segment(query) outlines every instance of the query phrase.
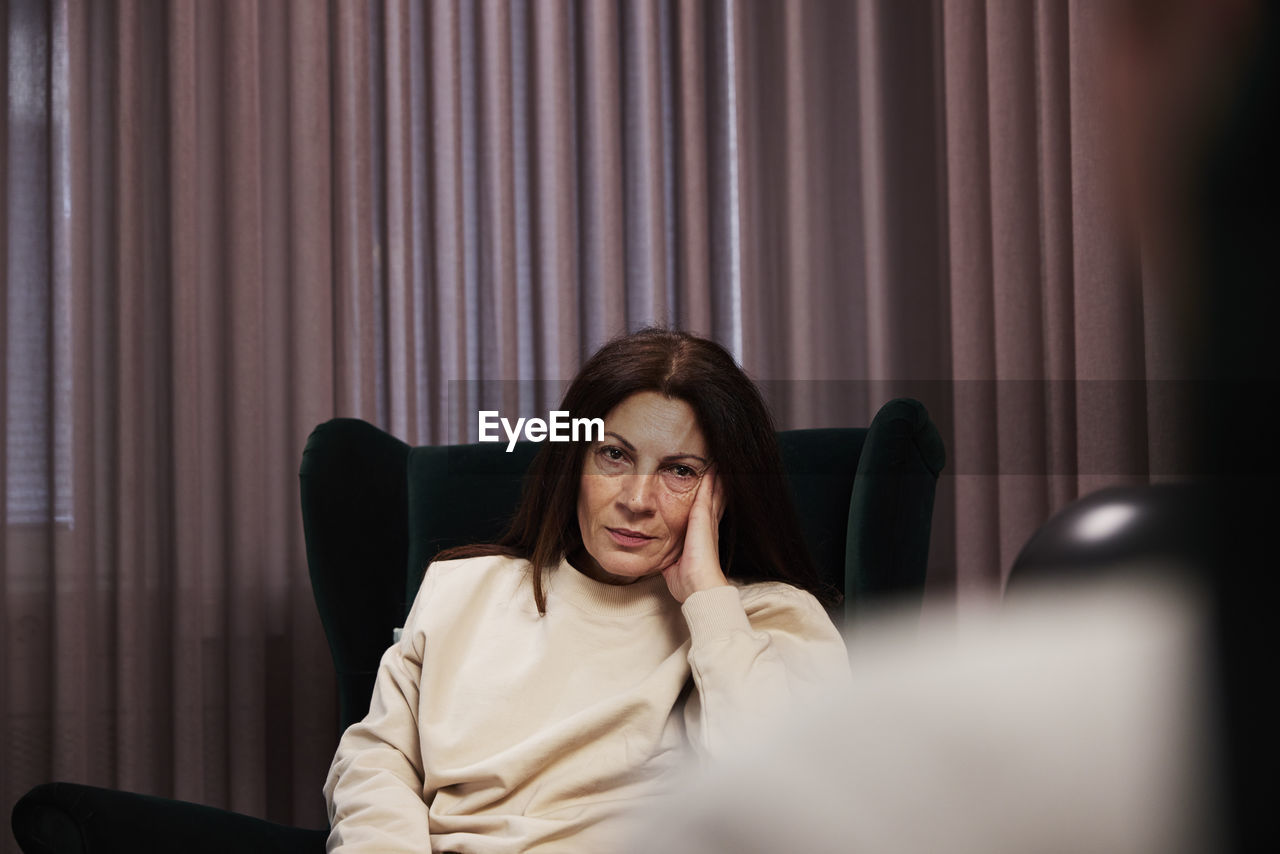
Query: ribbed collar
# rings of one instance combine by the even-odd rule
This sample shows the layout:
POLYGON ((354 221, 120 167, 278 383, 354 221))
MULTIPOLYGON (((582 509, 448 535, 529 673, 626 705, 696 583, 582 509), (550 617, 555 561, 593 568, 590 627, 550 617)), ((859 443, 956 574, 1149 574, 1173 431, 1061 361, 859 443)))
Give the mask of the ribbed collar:
POLYGON ((603 615, 625 616, 646 614, 665 609, 679 607, 661 574, 624 585, 607 584, 591 578, 574 568, 566 558, 562 558, 559 565, 545 574, 544 580, 550 593, 566 600, 585 611, 603 615))

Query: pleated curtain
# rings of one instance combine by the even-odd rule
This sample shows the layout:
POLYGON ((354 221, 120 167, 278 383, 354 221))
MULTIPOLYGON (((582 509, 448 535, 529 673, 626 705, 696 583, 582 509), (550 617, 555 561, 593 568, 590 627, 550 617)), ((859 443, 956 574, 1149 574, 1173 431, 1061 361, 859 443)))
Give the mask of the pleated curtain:
POLYGON ((650 323, 673 324, 720 340, 764 386, 782 428, 863 424, 894 394, 919 396, 944 428, 950 463, 938 490, 927 608, 964 612, 972 597, 997 592, 1019 545, 1054 508, 1100 485, 1177 476, 1177 430, 1150 389, 1178 377, 1175 334, 1157 281, 1117 230, 1102 98, 1107 4, 1101 0, 644 0, 384 0, 47 0, 0 0, 7 28, 0 65, 8 101, 0 133, 5 228, 0 230, 0 398, 6 517, 0 533, 1 808, 39 781, 72 780, 194 800, 297 825, 324 826, 320 786, 337 740, 333 670, 309 588, 298 511, 297 465, 310 428, 333 415, 363 417, 411 443, 474 441, 477 408, 544 415, 584 358, 610 336, 650 323))

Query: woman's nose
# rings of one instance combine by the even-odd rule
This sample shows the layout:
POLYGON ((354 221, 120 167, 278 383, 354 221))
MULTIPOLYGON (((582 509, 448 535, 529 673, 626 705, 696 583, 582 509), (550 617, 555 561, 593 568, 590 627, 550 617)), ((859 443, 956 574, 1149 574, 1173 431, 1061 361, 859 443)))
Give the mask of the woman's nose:
POLYGON ((633 512, 642 512, 652 509, 655 502, 656 490, 658 486, 658 476, 653 474, 633 474, 627 476, 621 497, 625 505, 633 512))

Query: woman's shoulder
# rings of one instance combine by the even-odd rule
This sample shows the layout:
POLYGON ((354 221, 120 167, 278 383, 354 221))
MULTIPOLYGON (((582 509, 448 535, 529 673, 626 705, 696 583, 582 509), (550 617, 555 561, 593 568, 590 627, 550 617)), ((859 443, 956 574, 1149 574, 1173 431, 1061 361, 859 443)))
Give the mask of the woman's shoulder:
POLYGON ((428 567, 424 576, 424 585, 429 578, 433 587, 437 588, 450 585, 474 586, 491 580, 504 579, 512 575, 523 575, 528 571, 529 563, 527 559, 501 554, 487 554, 431 562, 428 567))
MULTIPOLYGON (((843 637, 819 599, 808 590, 780 581, 737 584, 744 611, 753 630, 768 632, 780 648, 791 650, 809 664, 799 666, 803 669, 813 665, 812 674, 847 673, 847 650, 843 637)), ((826 675, 815 677, 826 680, 826 675)))
POLYGON ((730 582, 737 587, 744 611, 753 624, 760 620, 796 619, 805 621, 821 617, 822 621, 829 622, 830 618, 819 600, 809 591, 786 582, 777 581, 746 582, 734 579, 730 582))
POLYGON ((765 601, 812 602, 821 607, 816 597, 808 591, 788 582, 771 580, 767 581, 753 581, 731 578, 730 583, 738 588, 739 594, 743 602, 752 601, 765 601))
POLYGON ((528 573, 529 562, 523 559, 499 554, 491 554, 436 561, 429 564, 415 597, 408 622, 423 621, 437 622, 452 619, 451 615, 471 613, 485 602, 510 599, 528 573))

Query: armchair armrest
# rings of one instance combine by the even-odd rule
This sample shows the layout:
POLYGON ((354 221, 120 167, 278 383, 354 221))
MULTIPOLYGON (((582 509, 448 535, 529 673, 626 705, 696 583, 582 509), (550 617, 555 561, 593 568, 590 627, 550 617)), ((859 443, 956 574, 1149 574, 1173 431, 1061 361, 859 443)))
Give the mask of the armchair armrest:
POLYGON ((16 840, 25 854, 68 854, 120 852, 168 852, 194 854, 234 852, 284 854, 323 854, 328 831, 296 828, 194 803, 79 784, 54 782, 35 786, 14 805, 11 823, 16 840))

